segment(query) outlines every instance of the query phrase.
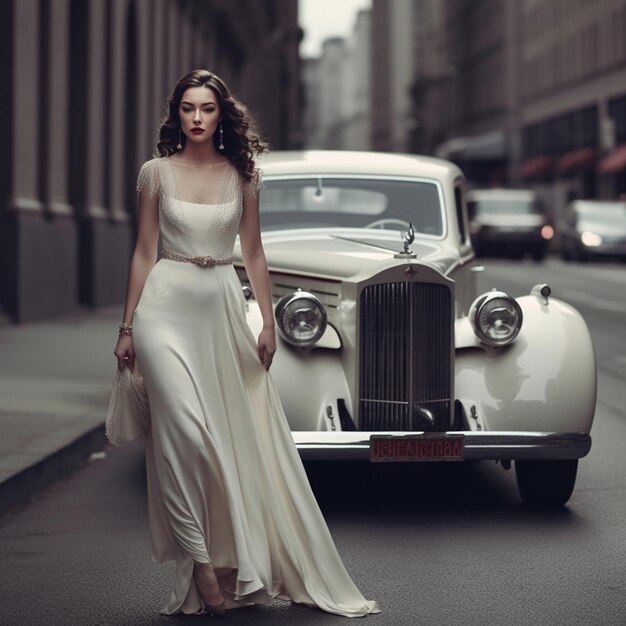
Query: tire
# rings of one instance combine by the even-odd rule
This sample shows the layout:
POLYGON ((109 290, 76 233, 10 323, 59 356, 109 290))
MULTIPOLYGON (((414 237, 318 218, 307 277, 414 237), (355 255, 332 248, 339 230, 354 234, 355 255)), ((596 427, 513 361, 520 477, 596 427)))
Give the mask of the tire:
POLYGON ((560 508, 568 501, 573 491, 576 479, 578 460, 535 461, 527 461, 519 460, 515 462, 515 466, 518 488, 523 501, 532 507, 543 508, 560 508))

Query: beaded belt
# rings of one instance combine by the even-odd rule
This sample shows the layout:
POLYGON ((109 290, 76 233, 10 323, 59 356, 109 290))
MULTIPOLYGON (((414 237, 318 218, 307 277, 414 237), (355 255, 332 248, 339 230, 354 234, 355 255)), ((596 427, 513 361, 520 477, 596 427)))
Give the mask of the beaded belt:
POLYGON ((210 256, 204 256, 188 257, 171 251, 167 249, 161 249, 160 253, 162 258, 164 258, 180 262, 192 263, 201 267, 212 267, 218 265, 226 265, 232 263, 232 257, 224 258, 217 258, 210 256))

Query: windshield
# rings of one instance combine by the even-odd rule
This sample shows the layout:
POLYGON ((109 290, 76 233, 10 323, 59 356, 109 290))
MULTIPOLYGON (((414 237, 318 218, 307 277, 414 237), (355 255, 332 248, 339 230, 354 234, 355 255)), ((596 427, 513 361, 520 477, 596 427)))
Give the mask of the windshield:
POLYGON ((475 214, 504 215, 532 215, 542 214, 541 206, 538 201, 526 200, 504 200, 495 199, 491 200, 477 200, 470 203, 470 210, 475 214))
POLYGON ((623 223, 626 219, 626 204, 622 203, 613 203, 602 205, 583 205, 576 208, 576 212, 579 219, 597 222, 612 223, 623 223))
POLYGON ((261 196, 260 208, 262 230, 271 230, 293 228, 378 228, 402 231, 406 229, 410 221, 417 233, 442 237, 444 230, 443 217, 438 188, 435 183, 381 179, 333 178, 326 177, 275 180, 266 178, 261 196))

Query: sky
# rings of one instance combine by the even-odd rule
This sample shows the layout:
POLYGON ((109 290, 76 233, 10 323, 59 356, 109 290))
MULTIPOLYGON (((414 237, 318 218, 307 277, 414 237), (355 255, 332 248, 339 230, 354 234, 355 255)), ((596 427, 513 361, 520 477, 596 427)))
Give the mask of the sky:
POLYGON ((371 8, 371 0, 298 0, 299 18, 299 25, 304 29, 304 37, 300 49, 302 57, 315 57, 320 55, 322 42, 329 37, 338 36, 347 37, 352 31, 358 11, 363 8, 371 8))

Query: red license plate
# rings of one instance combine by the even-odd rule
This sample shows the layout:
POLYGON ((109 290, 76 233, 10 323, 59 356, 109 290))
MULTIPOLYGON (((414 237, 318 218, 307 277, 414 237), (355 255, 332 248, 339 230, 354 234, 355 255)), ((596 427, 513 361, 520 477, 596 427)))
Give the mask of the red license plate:
POLYGON ((428 461, 464 461, 464 435, 419 434, 415 435, 396 436, 390 435, 371 435, 370 440, 370 462, 405 462, 428 461))

